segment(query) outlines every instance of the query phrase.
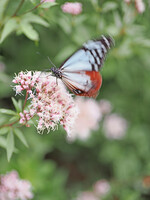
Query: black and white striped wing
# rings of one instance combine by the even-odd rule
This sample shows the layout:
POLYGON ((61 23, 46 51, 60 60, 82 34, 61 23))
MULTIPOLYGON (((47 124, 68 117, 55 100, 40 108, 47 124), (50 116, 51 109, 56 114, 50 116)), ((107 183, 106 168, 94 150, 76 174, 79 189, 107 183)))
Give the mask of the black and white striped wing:
POLYGON ((61 65, 60 70, 64 72, 72 72, 84 70, 85 71, 99 71, 99 70, 102 66, 105 59, 107 53, 113 44, 113 40, 111 37, 107 36, 108 37, 103 36, 98 40, 89 40, 87 43, 83 44, 82 48, 81 48, 77 51, 71 56, 61 65))
POLYGON ((102 66, 107 53, 113 44, 113 41, 111 37, 107 37, 103 36, 98 40, 91 40, 86 43, 77 51, 64 62, 59 69, 61 73, 62 77, 61 78, 64 83, 71 91, 77 95, 86 96, 91 96, 95 97, 97 94, 99 89, 100 89, 102 82, 102 78, 99 72, 99 70, 102 66))

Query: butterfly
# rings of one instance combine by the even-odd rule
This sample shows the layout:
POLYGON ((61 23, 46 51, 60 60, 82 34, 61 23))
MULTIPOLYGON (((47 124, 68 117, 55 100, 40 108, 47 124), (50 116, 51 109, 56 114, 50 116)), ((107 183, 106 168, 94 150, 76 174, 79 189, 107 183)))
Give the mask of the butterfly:
POLYGON ((109 36, 101 36, 101 38, 97 40, 90 40, 86 43, 84 43, 82 47, 73 54, 67 59, 64 62, 59 68, 53 67, 52 66, 51 70, 53 74, 56 78, 60 78, 65 85, 76 95, 83 96, 92 97, 96 97, 102 84, 102 77, 99 71, 101 68, 105 59, 106 55, 108 51, 114 44, 113 39, 109 36))

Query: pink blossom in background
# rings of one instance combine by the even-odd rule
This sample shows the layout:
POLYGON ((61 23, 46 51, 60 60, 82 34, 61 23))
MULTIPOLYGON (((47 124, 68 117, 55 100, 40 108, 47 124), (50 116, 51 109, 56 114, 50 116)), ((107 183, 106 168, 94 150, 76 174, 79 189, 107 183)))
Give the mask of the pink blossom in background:
POLYGON ((106 137, 110 139, 119 139, 123 138, 126 133, 127 127, 127 121, 123 118, 117 114, 111 114, 107 116, 106 116, 103 123, 103 126, 106 137))
POLYGON ((72 14, 73 15, 79 15, 82 11, 82 4, 78 2, 70 3, 71 2, 67 2, 61 6, 63 12, 72 14))
POLYGON ((112 106, 110 102, 107 100, 103 99, 99 101, 100 110, 103 115, 105 114, 109 114, 112 110, 112 106))
POLYGON ((96 196, 93 192, 88 191, 84 191, 86 192, 81 192, 76 199, 77 200, 101 200, 97 197, 96 196))
POLYGON ((110 190, 110 185, 108 181, 106 180, 101 180, 97 181, 94 185, 93 189, 94 189, 95 194, 97 194, 97 196, 103 196, 107 194, 110 190))
MULTIPOLYGON (((135 8, 137 9, 138 13, 143 13, 145 10, 145 5, 143 1, 144 0, 134 0, 135 4, 135 8)), ((130 2, 131 4, 131 0, 124 0, 125 2, 129 4, 130 2)))
POLYGON ((92 130, 97 130, 99 127, 99 123, 102 118, 102 115, 99 108, 99 104, 93 99, 85 99, 82 97, 76 97, 75 102, 77 105, 79 109, 79 114, 75 122, 73 131, 70 138, 67 138, 72 141, 78 138, 82 140, 86 140, 90 135, 92 130))
POLYGON ((136 8, 139 13, 143 13, 145 10, 145 5, 143 1, 144 0, 135 0, 135 6, 136 8))
POLYGON ((5 175, 1 175, 0 178, 0 200, 26 200, 31 199, 33 198, 32 187, 30 182, 26 180, 21 180, 19 177, 17 172, 15 171, 11 171, 13 172, 10 172, 5 175))
POLYGON ((13 81, 13 82, 19 85, 14 86, 14 90, 15 88, 17 95, 18 93, 20 94, 24 89, 28 92, 31 103, 27 110, 24 110, 24 112, 20 114, 20 123, 22 124, 26 124, 28 120, 30 120, 33 116, 37 115, 39 118, 37 128, 37 129, 41 134, 46 128, 49 132, 51 129, 54 130, 59 126, 57 125, 61 124, 62 125, 68 134, 68 136, 71 132, 75 122, 75 120, 78 114, 78 109, 71 95, 66 90, 64 86, 61 81, 62 80, 57 80, 57 83, 55 77, 51 76, 51 74, 49 73, 33 72, 35 73, 27 72, 20 72, 18 76, 17 75, 13 81), (17 88, 20 87, 19 89, 17 88))

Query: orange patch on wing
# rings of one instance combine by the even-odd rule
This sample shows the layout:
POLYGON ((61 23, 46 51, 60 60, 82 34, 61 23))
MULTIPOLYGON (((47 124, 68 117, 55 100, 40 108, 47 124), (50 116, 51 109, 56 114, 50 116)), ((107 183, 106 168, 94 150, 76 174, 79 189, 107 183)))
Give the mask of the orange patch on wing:
POLYGON ((96 97, 100 88, 102 84, 102 77, 99 72, 95 71, 86 71, 86 75, 87 73, 88 77, 89 75, 92 83, 92 86, 90 90, 87 92, 87 96, 94 97, 96 97))
POLYGON ((92 84, 90 89, 86 92, 82 91, 82 93, 80 94, 75 94, 79 96, 84 96, 96 98, 96 97, 98 94, 100 88, 102 84, 102 77, 99 72, 95 71, 86 71, 85 74, 89 76, 91 81, 91 85, 92 84))

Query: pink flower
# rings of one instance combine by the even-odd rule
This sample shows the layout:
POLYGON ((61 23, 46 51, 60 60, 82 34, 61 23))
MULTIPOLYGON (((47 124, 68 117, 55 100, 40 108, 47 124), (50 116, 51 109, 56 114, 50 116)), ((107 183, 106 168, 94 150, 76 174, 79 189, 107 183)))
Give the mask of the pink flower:
POLYGON ((112 107, 111 103, 107 100, 103 100, 105 99, 101 100, 100 100, 99 104, 101 113, 104 114, 109 114, 111 112, 112 108, 112 107))
POLYGON ((135 0, 135 6, 136 8, 139 13, 143 13, 145 10, 145 5, 143 1, 144 0, 135 0))
POLYGON ((110 185, 108 181, 104 180, 101 180, 97 181, 94 185, 94 190, 95 194, 99 196, 103 196, 107 194, 108 193, 110 189, 110 185))
MULTIPOLYGON (((71 94, 68 93, 65 88, 60 79, 56 81, 56 78, 52 77, 50 73, 46 74, 42 74, 39 72, 33 72, 35 73, 27 72, 21 72, 18 76, 17 75, 13 81, 13 82, 19 84, 20 87, 28 92, 30 101, 30 105, 27 110, 24 110, 24 112, 20 114, 20 123, 22 124, 26 124, 33 116, 37 115, 39 118, 38 122, 37 129, 39 132, 43 132, 46 128, 48 131, 52 130, 50 129, 55 130, 58 126, 60 123, 62 125, 68 134, 70 134, 74 125, 76 117, 77 117, 78 113, 78 109, 74 102, 73 98, 72 98, 71 94)), ((18 85, 14 87, 16 90, 18 85)))
POLYGON ((95 194, 94 193, 89 191, 84 191, 86 192, 81 192, 78 196, 76 200, 99 200, 99 198, 95 196, 95 194))
POLYGON ((99 104, 93 99, 85 99, 81 97, 76 97, 75 101, 78 106, 79 110, 79 114, 76 120, 74 125, 74 129, 72 133, 70 138, 67 139, 71 140, 71 141, 76 139, 77 138, 81 139, 82 140, 86 140, 90 135, 92 130, 97 130, 99 127, 99 123, 102 117, 102 116, 101 112, 99 108, 99 104))
POLYGON ((0 178, 0 200, 18 200, 16 199, 25 200, 32 199, 33 197, 33 193, 31 191, 32 187, 30 182, 28 181, 19 179, 18 173, 15 171, 13 171, 6 174, 7 175, 2 175, 0 178))
POLYGON ((71 3, 67 2, 66 3, 61 6, 61 7, 63 11, 63 12, 72 14, 73 15, 79 15, 82 11, 82 4, 78 2, 71 3))
MULTIPOLYGON (((144 0, 135 0, 134 3, 135 1, 135 6, 138 12, 139 13, 143 13, 145 10, 145 5, 143 1, 144 0)), ((131 4, 131 0, 124 0, 125 2, 129 4, 130 2, 131 4)))
POLYGON ((107 116, 106 117, 104 120, 103 126, 106 137, 110 139, 121 139, 125 135, 127 127, 127 121, 123 118, 121 117, 117 114, 111 114, 107 116))

